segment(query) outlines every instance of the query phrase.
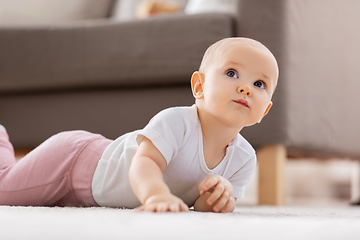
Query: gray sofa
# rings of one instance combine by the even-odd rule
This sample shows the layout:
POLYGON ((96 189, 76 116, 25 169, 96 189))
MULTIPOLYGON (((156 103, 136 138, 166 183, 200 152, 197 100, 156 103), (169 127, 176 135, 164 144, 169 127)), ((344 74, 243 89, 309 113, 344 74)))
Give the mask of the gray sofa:
POLYGON ((143 127, 155 113, 167 107, 178 105, 190 105, 194 103, 189 84, 190 76, 198 67, 205 49, 212 43, 224 37, 245 36, 259 40, 269 47, 278 60, 280 68, 280 80, 273 100, 274 106, 261 124, 243 130, 242 134, 259 150, 260 180, 262 198, 258 202, 266 204, 284 204, 284 180, 283 176, 284 160, 290 154, 333 156, 339 156, 360 159, 360 130, 357 126, 360 118, 356 105, 360 98, 358 94, 360 87, 358 76, 360 32, 356 30, 360 23, 360 1, 322 0, 239 0, 238 12, 235 17, 223 14, 176 15, 160 16, 147 19, 127 22, 119 22, 104 19, 56 25, 45 25, 29 27, 0 27, 0 122, 7 128, 14 146, 18 148, 32 148, 53 134, 63 130, 80 129, 100 133, 109 138, 114 138, 126 132, 143 127))
POLYGON ((233 17, 220 14, 203 14, 191 16, 181 15, 161 16, 141 21, 119 22, 104 19, 49 26, 45 25, 28 27, 0 28, 0 109, 1 113, 0 122, 7 128, 15 147, 34 147, 56 132, 72 129, 85 129, 89 131, 101 133, 106 137, 115 138, 126 132, 143 127, 155 113, 169 106, 193 104, 194 100, 189 85, 191 75, 198 67, 205 49, 214 42, 222 38, 234 35, 233 17))

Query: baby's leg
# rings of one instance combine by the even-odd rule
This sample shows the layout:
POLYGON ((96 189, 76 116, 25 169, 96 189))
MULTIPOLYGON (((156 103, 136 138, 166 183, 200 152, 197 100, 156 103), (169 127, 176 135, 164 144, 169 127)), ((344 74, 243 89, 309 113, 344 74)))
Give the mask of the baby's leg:
POLYGON ((9 140, 7 133, 0 131, 0 171, 16 163, 13 147, 9 140))
POLYGON ((64 205, 87 206, 75 197, 71 175, 71 171, 79 155, 88 144, 95 139, 99 139, 99 135, 92 134, 82 131, 75 131, 57 134, 47 140, 27 155, 17 163, 10 166, 3 170, 0 170, 0 205, 45 206, 64 205))

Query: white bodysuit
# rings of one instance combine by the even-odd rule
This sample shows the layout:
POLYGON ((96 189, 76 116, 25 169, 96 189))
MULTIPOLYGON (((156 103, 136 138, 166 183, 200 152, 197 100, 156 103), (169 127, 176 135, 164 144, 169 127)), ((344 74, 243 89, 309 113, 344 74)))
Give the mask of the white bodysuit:
POLYGON ((152 118, 148 125, 143 129, 128 133, 118 138, 106 148, 98 164, 93 177, 92 184, 92 193, 95 200, 100 206, 134 208, 141 205, 131 188, 128 174, 131 161, 137 150, 139 144, 144 136, 152 141, 154 145, 162 154, 167 161, 167 165, 163 173, 164 180, 170 189, 172 193, 182 199, 189 207, 193 206, 199 195, 198 184, 208 176, 216 174, 222 176, 230 181, 233 185, 235 198, 244 198, 244 186, 249 180, 256 167, 256 157, 255 152, 251 145, 239 134, 228 144, 225 157, 214 169, 209 169, 205 162, 203 151, 203 141, 202 132, 197 112, 196 104, 190 107, 178 107, 166 109, 162 111, 152 118))

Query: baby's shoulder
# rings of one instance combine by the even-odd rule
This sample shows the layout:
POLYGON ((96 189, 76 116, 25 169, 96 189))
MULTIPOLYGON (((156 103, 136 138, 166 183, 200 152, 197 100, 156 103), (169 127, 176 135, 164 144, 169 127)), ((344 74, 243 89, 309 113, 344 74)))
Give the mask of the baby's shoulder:
POLYGON ((197 113, 196 106, 192 105, 194 106, 188 107, 173 107, 165 109, 161 111, 156 115, 154 117, 152 120, 158 120, 171 122, 172 124, 176 124, 182 122, 192 122, 197 123, 196 118, 197 120, 197 113))

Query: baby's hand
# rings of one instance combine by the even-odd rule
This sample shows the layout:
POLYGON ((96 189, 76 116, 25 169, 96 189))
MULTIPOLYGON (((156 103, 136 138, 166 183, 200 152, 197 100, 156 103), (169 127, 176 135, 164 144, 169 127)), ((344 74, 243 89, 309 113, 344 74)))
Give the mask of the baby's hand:
POLYGON ((206 202, 210 206, 216 203, 213 207, 213 212, 220 212, 220 211, 224 213, 228 212, 232 212, 235 208, 235 199, 233 195, 233 187, 231 183, 226 179, 218 175, 211 175, 204 179, 199 185, 200 195, 204 195, 207 191, 211 193, 206 202))
POLYGON ((161 193, 163 194, 158 194, 151 196, 147 199, 146 200, 144 204, 134 210, 141 211, 161 212, 165 212, 169 211, 172 212, 189 211, 188 207, 181 199, 174 195, 170 193, 169 194, 165 194, 161 193))

